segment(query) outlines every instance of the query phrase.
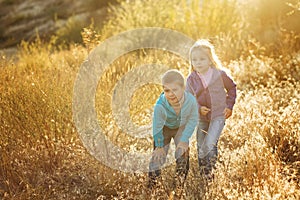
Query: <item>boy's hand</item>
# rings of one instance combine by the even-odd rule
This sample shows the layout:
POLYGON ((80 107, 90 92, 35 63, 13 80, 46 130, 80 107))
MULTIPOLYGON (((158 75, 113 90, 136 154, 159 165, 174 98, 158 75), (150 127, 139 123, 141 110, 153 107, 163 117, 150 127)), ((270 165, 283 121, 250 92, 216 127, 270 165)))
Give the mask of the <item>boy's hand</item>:
POLYGON ((205 116, 205 114, 206 116, 209 111, 210 113, 210 109, 205 106, 201 106, 200 109, 200 114, 205 116))
POLYGON ((154 160, 159 161, 163 159, 166 155, 165 151, 163 147, 156 147, 152 154, 154 160))
POLYGON ((189 145, 187 142, 179 142, 177 146, 175 155, 176 159, 180 157, 186 153, 188 151, 189 145))
POLYGON ((228 108, 225 108, 224 112, 223 112, 226 120, 227 119, 232 115, 232 110, 228 108))
POLYGON ((176 149, 177 149, 181 148, 183 151, 184 152, 188 150, 189 144, 186 142, 179 142, 176 149))

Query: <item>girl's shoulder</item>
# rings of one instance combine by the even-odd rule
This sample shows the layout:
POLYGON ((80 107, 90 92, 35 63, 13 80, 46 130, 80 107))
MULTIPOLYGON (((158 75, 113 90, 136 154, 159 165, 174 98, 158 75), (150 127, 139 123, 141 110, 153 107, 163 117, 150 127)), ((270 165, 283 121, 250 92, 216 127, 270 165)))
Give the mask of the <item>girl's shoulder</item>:
POLYGON ((222 73, 226 71, 222 68, 221 69, 219 68, 213 67, 210 69, 212 69, 214 73, 222 73))
POLYGON ((227 78, 232 79, 232 77, 230 71, 226 69, 222 69, 221 71, 220 69, 221 75, 223 78, 227 78))
POLYGON ((230 73, 229 69, 226 68, 222 66, 222 67, 217 69, 216 67, 216 71, 217 70, 223 75, 228 75, 226 76, 230 75, 230 73))
POLYGON ((232 76, 231 75, 230 71, 228 70, 220 70, 220 73, 223 81, 225 85, 235 86, 236 84, 232 76))
POLYGON ((220 69, 216 68, 214 68, 214 72, 217 73, 219 73, 223 78, 226 77, 230 77, 228 78, 232 77, 230 75, 230 71, 228 69, 224 68, 220 69))
POLYGON ((195 71, 191 71, 193 72, 189 73, 188 77, 187 75, 187 80, 189 80, 194 79, 196 75, 197 75, 195 71))

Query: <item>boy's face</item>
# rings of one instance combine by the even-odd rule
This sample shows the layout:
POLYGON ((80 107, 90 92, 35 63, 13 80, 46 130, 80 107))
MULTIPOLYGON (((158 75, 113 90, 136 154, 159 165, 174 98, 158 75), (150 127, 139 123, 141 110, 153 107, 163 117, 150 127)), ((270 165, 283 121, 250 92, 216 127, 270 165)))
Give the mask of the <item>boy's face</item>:
POLYGON ((212 63, 209 58, 205 51, 200 49, 194 49, 191 53, 191 63, 195 71, 196 71, 202 74, 203 73, 204 73, 208 70, 212 63))
POLYGON ((184 87, 183 87, 179 84, 175 82, 173 83, 168 83, 163 85, 163 88, 165 96, 169 103, 172 105, 178 104, 182 97, 183 97, 184 91, 184 87))

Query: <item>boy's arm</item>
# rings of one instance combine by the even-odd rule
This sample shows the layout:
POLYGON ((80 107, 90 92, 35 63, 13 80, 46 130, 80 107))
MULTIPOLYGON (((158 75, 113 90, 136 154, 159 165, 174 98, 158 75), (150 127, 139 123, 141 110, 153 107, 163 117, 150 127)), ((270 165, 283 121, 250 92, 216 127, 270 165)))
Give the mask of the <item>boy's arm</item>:
POLYGON ((153 123, 153 127, 152 125, 153 131, 153 138, 155 143, 155 147, 163 147, 164 141, 163 132, 163 128, 165 123, 166 115, 165 111, 162 105, 158 104, 154 106, 153 123))
POLYGON ((226 102, 227 106, 230 110, 232 110, 235 103, 236 95, 236 85, 234 81, 224 72, 223 71, 222 75, 224 86, 227 92, 226 102))
POLYGON ((192 98, 190 108, 190 114, 187 120, 184 131, 183 130, 182 135, 180 141, 183 142, 189 142, 189 139, 192 135, 198 122, 198 110, 194 108, 197 108, 197 103, 195 98, 192 98))

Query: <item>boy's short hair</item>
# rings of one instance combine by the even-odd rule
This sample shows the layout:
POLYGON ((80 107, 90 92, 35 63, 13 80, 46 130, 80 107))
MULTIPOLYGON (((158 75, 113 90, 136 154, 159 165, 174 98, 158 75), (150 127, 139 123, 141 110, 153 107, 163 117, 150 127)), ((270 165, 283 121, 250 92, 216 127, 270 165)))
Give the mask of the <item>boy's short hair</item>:
POLYGON ((175 82, 179 84, 180 86, 184 87, 185 85, 185 80, 183 75, 180 71, 175 69, 170 69, 172 70, 169 70, 163 74, 162 79, 162 84, 164 85, 169 83, 173 83, 175 82))

